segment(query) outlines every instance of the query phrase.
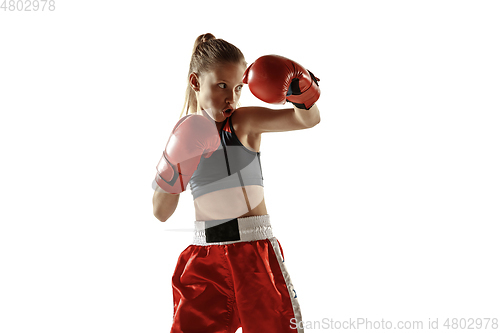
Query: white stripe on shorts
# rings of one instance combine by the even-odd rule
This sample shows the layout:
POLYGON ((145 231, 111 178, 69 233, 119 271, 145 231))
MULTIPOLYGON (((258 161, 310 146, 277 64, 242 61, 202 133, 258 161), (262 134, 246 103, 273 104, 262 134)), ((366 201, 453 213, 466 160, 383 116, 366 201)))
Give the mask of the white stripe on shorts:
POLYGON ((278 261, 285 281, 285 283, 288 289, 293 310, 295 319, 295 322, 290 322, 290 327, 296 327, 298 333, 303 333, 304 331, 302 327, 302 319, 301 312, 296 293, 292 283, 291 278, 285 265, 284 259, 281 253, 279 243, 278 245, 277 239, 273 237, 273 238, 269 239, 272 245, 278 261))

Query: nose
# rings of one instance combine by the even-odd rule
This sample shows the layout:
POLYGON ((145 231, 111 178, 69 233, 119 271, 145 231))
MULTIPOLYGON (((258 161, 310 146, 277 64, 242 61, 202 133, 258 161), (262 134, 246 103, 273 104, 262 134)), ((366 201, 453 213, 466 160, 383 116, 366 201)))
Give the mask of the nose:
POLYGON ((231 93, 230 91, 226 98, 226 102, 230 104, 234 104, 237 99, 237 93, 235 91, 231 91, 231 93))

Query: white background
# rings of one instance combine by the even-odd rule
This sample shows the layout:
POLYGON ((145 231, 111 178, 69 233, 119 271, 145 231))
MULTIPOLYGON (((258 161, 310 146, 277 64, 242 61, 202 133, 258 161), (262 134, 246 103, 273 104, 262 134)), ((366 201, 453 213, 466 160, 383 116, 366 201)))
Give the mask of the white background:
MULTIPOLYGON (((298 61, 321 79, 321 123, 311 130, 263 135, 261 148, 267 203, 275 234, 283 245, 286 263, 299 296, 304 321, 366 318, 373 321, 422 320, 426 326, 429 319, 500 317, 499 231, 500 53, 500 5, 495 1, 258 1, 252 2, 230 1, 56 1, 56 11, 0 11, 1 208, 0 259, 0 332, 168 332, 172 318, 172 293, 170 281, 179 253, 191 242, 192 233, 180 230, 192 228, 194 216, 191 193, 184 193, 173 217, 166 223, 157 222, 152 213, 152 182, 157 162, 183 106, 189 60, 195 37, 207 31, 240 47, 249 64, 263 54, 279 54, 298 61)), ((263 105, 245 88, 242 105, 263 105)))

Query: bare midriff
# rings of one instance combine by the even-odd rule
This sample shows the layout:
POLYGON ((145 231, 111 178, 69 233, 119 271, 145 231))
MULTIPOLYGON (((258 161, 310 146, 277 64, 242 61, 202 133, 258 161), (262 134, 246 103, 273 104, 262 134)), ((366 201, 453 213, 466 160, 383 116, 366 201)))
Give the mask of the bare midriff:
POLYGON ((220 190, 202 195, 194 200, 195 212, 196 221, 204 221, 224 219, 228 219, 261 215, 266 215, 267 211, 264 198, 264 187, 257 185, 239 187, 220 190))

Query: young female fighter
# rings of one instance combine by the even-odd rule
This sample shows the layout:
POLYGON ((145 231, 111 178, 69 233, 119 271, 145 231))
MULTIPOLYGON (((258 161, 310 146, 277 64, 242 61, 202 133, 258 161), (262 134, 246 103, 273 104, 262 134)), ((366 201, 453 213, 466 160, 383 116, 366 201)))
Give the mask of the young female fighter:
POLYGON ((248 67, 240 50, 233 45, 210 34, 203 34, 196 39, 190 64, 186 97, 186 115, 175 125, 157 169, 153 199, 154 215, 164 223, 175 211, 180 195, 189 182, 194 200, 196 220, 194 242, 181 253, 172 279, 174 302, 174 318, 171 332, 235 332, 239 326, 247 333, 301 331, 298 324, 301 320, 300 308, 289 276, 286 270, 280 245, 273 235, 264 199, 263 182, 259 151, 262 133, 305 129, 315 126, 320 120, 319 111, 315 103, 320 94, 317 79, 299 64, 281 56, 264 56, 248 67), (245 82, 258 98, 270 103, 284 103, 286 99, 294 104, 293 108, 275 110, 262 107, 236 107, 245 82))

